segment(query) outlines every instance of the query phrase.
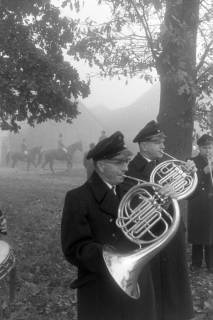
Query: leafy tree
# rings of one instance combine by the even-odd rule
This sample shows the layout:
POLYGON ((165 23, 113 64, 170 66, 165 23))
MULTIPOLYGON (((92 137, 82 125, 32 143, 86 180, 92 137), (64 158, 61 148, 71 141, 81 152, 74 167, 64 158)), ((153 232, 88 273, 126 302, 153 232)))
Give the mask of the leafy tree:
MULTIPOLYGON (((108 4, 112 11, 112 18, 101 25, 90 20, 79 30, 78 37, 70 47, 69 54, 78 59, 85 59, 92 65, 96 63, 100 68, 102 76, 132 77, 138 75, 148 81, 153 81, 157 72, 161 86, 160 105, 158 119, 167 134, 167 149, 178 157, 185 157, 190 155, 194 120, 197 102, 202 111, 207 107, 203 97, 209 97, 209 109, 213 108, 211 103, 213 72, 212 64, 213 52, 213 34, 212 30, 213 6, 212 1, 208 0, 101 0, 97 2, 108 4)), ((63 5, 76 4, 78 8, 82 2, 66 0, 63 5)), ((197 114, 199 120, 201 113, 197 114)))
POLYGON ((86 97, 89 93, 89 83, 80 80, 79 75, 76 69, 64 60, 64 54, 67 50, 67 46, 72 44, 76 28, 76 22, 60 16, 59 9, 50 4, 50 0, 1 0, 0 3, 0 128, 17 132, 20 127, 20 122, 25 120, 29 125, 33 126, 38 123, 51 119, 57 121, 65 120, 69 122, 78 115, 77 105, 79 96, 86 97))

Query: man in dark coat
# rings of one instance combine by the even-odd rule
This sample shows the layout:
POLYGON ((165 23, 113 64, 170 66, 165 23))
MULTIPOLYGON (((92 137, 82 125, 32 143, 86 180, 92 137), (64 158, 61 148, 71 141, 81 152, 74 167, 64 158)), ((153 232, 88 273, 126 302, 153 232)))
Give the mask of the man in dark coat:
MULTIPOLYGON (((155 290, 157 309, 158 307, 158 320, 184 320, 193 318, 193 310, 191 293, 188 276, 187 264, 185 254, 185 245, 184 226, 182 221, 176 234, 166 247, 159 252, 150 262, 155 290)), ((155 166, 159 163, 163 155, 164 148, 165 135, 161 130, 159 124, 154 121, 150 121, 137 135, 132 141, 139 144, 139 151, 129 164, 127 175, 148 181, 150 180, 150 175, 155 166)), ((124 183, 124 187, 128 188, 128 178, 124 183)), ((194 167, 193 163, 189 162, 189 168, 194 167)), ((170 189, 170 186, 165 186, 162 188, 166 188, 170 189)))
POLYGON ((203 134, 198 140, 197 143, 199 147, 199 153, 193 160, 197 166, 198 182, 197 188, 188 201, 188 240, 192 245, 192 264, 191 266, 192 270, 198 270, 201 268, 204 256, 206 265, 209 272, 213 274, 213 182, 212 178, 213 172, 213 137, 207 134, 203 134))
MULTIPOLYGON (((66 196, 64 205, 61 229, 62 249, 67 261, 78 267, 78 278, 72 283, 71 288, 78 288, 78 320, 157 320, 153 286, 150 271, 148 267, 144 268, 138 280, 139 285, 141 289, 141 295, 139 299, 134 299, 128 295, 118 286, 116 282, 110 274, 103 259, 103 249, 105 245, 115 247, 117 252, 122 253, 132 253, 133 250, 139 248, 136 244, 128 240, 120 229, 115 223, 119 204, 120 193, 119 184, 123 182, 128 163, 132 155, 124 144, 123 136, 120 132, 116 132, 111 136, 99 142, 87 155, 88 159, 93 159, 95 171, 87 182, 81 186, 68 192, 66 196), (116 186, 116 196, 114 193, 114 186, 116 186)), ((119 275, 124 271, 121 267, 119 275)))

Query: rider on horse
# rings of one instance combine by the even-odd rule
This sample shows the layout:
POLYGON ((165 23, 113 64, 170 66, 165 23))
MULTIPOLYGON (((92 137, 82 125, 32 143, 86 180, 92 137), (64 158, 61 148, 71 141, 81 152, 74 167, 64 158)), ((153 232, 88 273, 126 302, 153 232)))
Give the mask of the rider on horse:
POLYGON ((63 142, 63 134, 61 133, 59 134, 58 143, 58 150, 60 150, 64 152, 64 153, 68 153, 68 151, 63 142))
POLYGON ((21 151, 27 158, 28 153, 28 149, 25 138, 23 138, 21 145, 21 151))

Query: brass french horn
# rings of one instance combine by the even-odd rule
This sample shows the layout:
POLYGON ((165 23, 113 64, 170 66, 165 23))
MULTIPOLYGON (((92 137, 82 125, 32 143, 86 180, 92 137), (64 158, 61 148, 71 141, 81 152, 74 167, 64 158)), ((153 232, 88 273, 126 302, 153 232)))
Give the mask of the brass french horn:
POLYGON ((178 228, 180 220, 180 214, 178 202, 174 199, 163 197, 160 192, 161 186, 156 184, 137 179, 127 176, 124 177, 138 181, 138 185, 133 186, 125 195, 120 202, 116 224, 122 231, 129 240, 137 244, 139 248, 128 254, 122 254, 107 246, 103 247, 103 257, 108 270, 111 275, 120 288, 131 298, 136 299, 140 298, 140 289, 137 280, 144 266, 173 238, 178 228), (169 212, 167 207, 170 207, 169 212))
POLYGON ((158 184, 163 186, 167 184, 174 188, 176 195, 176 199, 179 200, 187 198, 190 194, 194 192, 198 182, 198 178, 196 172, 190 172, 186 166, 186 162, 177 159, 168 154, 169 153, 161 152, 172 159, 166 160, 155 167, 151 173, 150 178, 150 182, 158 184))
POLYGON ((132 298, 137 299, 140 297, 140 289, 137 280, 144 266, 158 253, 167 245, 177 232, 180 221, 180 212, 177 200, 183 199, 189 196, 196 188, 198 181, 196 172, 189 172, 185 162, 177 159, 165 153, 163 153, 173 159, 162 162, 151 172, 150 182, 127 176, 124 177, 137 181, 138 185, 133 186, 125 195, 120 202, 116 224, 122 231, 129 240, 137 244, 140 248, 128 254, 121 254, 106 245, 103 250, 103 257, 106 265, 112 277, 123 291, 132 298), (161 195, 160 189, 165 185, 169 185, 173 187, 176 195, 176 199, 169 198, 161 195))

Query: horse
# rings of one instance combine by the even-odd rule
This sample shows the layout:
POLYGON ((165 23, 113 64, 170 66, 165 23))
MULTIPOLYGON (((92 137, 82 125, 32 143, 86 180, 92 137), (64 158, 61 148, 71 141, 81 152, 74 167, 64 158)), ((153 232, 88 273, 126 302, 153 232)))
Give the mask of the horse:
POLYGON ((11 159, 12 163, 11 165, 13 169, 16 165, 18 161, 26 162, 27 164, 27 171, 29 171, 31 163, 35 167, 37 167, 36 159, 38 162, 41 153, 42 147, 40 146, 36 146, 30 149, 29 149, 27 154, 24 153, 19 151, 9 151, 6 156, 6 164, 8 165, 11 159))
POLYGON ((74 153, 78 150, 79 151, 83 151, 82 142, 80 141, 78 141, 71 145, 70 145, 66 148, 67 150, 67 152, 61 149, 52 149, 44 150, 41 155, 39 160, 38 163, 41 163, 42 161, 42 166, 40 166, 44 169, 47 164, 49 164, 49 167, 52 173, 55 173, 53 166, 54 162, 54 160, 57 160, 66 162, 67 166, 67 170, 71 169, 72 167, 72 161, 74 153))

